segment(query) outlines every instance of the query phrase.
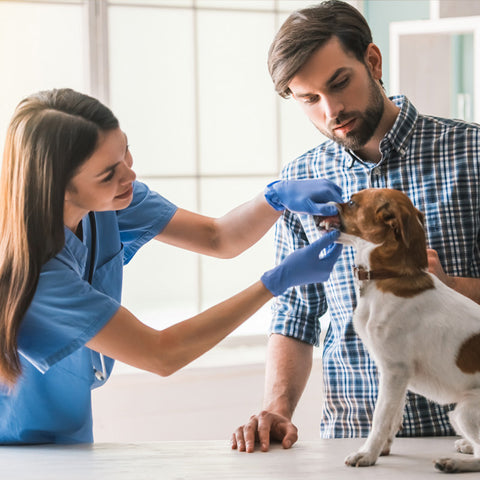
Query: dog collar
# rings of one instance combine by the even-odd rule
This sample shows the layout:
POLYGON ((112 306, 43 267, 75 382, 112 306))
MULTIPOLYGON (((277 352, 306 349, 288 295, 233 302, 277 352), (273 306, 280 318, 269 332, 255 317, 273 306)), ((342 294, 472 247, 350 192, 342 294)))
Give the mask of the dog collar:
POLYGON ((363 281, 377 280, 382 279, 397 278, 403 276, 403 275, 395 273, 391 271, 385 270, 367 270, 363 267, 354 265, 353 270, 354 275, 358 280, 363 281))

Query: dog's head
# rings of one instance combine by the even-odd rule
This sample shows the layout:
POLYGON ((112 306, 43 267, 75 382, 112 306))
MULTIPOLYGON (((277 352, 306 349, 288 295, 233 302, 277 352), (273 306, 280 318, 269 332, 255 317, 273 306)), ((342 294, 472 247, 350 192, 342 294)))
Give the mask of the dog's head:
POLYGON ((362 249, 368 256, 369 264, 374 256, 373 262, 383 266, 396 263, 404 265, 409 264, 423 269, 427 267, 426 243, 424 227, 424 216, 404 193, 391 189, 366 189, 352 195, 349 202, 337 204, 338 216, 316 219, 319 227, 327 230, 333 228, 340 230, 341 234, 337 242, 354 246, 358 252, 362 249))
POLYGON ((378 245, 387 243, 391 245, 395 244, 402 245, 408 250, 414 242, 416 246, 420 241, 425 247, 424 217, 423 213, 416 209, 409 198, 403 193, 397 190, 389 189, 366 189, 353 195, 348 203, 338 204, 340 224, 340 230, 348 243, 348 236, 360 237, 368 242, 378 245))
POLYGON ((402 192, 391 189, 367 189, 352 195, 350 202, 337 204, 338 216, 325 218, 316 221, 320 228, 329 229, 334 228, 340 230, 341 234, 337 242, 353 246, 356 250, 356 264, 371 272, 388 272, 381 284, 376 282, 379 289, 403 297, 410 297, 433 287, 433 281, 426 271, 428 264, 424 226, 424 215, 416 209, 408 197, 402 192))

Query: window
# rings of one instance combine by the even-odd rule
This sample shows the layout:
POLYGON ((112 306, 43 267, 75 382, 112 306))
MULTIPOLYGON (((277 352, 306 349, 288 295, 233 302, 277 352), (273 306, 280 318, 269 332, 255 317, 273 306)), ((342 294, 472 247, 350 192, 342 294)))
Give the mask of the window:
POLYGON ((35 2, 0 1, 0 65, 2 65, 2 74, 0 78, 0 143, 3 149, 6 128, 15 107, 22 98, 31 93, 40 90, 67 86, 82 91, 88 90, 86 35, 83 22, 84 18, 84 7, 81 2, 63 2, 58 4, 35 2))
MULTIPOLYGON (((212 216, 221 215, 261 191, 268 182, 276 178, 284 163, 319 143, 322 138, 293 102, 276 96, 266 66, 268 48, 276 31, 290 11, 312 4, 310 0, 152 0, 0 1, 0 63, 7 74, 0 77, 0 141, 3 147, 4 132, 15 106, 22 97, 37 90, 67 86, 96 96, 112 108, 128 135, 138 178, 180 206, 212 216)), ((123 303, 143 321, 158 329, 194 314, 248 286, 274 263, 272 230, 259 243, 236 259, 221 260, 204 257, 155 242, 143 248, 125 269, 123 303)), ((268 305, 235 333, 265 334, 270 314, 268 305)))

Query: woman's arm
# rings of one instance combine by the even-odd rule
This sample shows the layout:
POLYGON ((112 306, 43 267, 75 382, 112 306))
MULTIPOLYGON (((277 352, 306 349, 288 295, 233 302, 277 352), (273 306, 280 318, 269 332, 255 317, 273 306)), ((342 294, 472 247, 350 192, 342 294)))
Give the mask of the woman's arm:
POLYGON ((271 227, 283 212, 274 210, 268 203, 262 193, 251 200, 235 208, 220 218, 213 218, 205 216, 179 208, 163 231, 155 237, 159 241, 199 253, 221 258, 231 258, 240 254, 258 241, 271 227))
POLYGON ((87 346, 93 350, 138 368, 164 376, 170 375, 197 358, 217 344, 252 315, 274 295, 259 281, 238 294, 219 304, 191 318, 160 331, 151 328, 145 325, 126 309, 122 306, 101 331, 88 342, 87 346))
POLYGON ((305 180, 285 180, 273 182, 266 187, 265 191, 219 218, 211 218, 180 209, 175 214, 163 231, 156 238, 163 242, 200 253, 222 258, 231 258, 237 256, 255 243, 266 233, 279 217, 283 209, 315 215, 333 215, 337 214, 337 207, 326 202, 342 202, 341 189, 336 185, 325 179, 307 179, 305 180))
POLYGON ((261 280, 231 298, 191 318, 160 331, 150 328, 142 323, 126 309, 121 307, 103 328, 86 344, 89 348, 133 366, 165 376, 173 373, 189 363, 213 347, 258 310, 263 305, 275 295, 279 295, 293 286, 326 281, 342 249, 342 245, 332 245, 338 237, 339 233, 334 231, 328 233, 307 247, 297 250, 284 259, 282 263, 262 275, 261 280), (327 249, 327 254, 320 259, 320 251, 327 249))

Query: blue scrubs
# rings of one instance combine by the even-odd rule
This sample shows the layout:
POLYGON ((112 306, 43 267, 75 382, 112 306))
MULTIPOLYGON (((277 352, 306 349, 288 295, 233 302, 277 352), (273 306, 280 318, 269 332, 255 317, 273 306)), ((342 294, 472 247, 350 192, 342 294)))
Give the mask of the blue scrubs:
MULTIPOLYGON (((22 322, 18 339, 18 347, 22 364, 22 375, 11 392, 0 386, 0 444, 60 443, 93 442, 92 425, 91 390, 105 382, 95 379, 94 368, 101 371, 100 356, 84 345, 100 331, 120 307, 123 265, 131 259, 139 248, 162 231, 177 210, 175 206, 140 182, 135 182, 133 199, 129 207, 117 212, 95 212, 96 242, 92 284, 88 283, 92 246, 92 229, 88 215, 83 220, 83 242, 69 230, 65 229, 65 246, 59 254, 44 265, 33 300, 22 322)), ((105 357, 107 379, 113 369, 114 360, 105 357)))

